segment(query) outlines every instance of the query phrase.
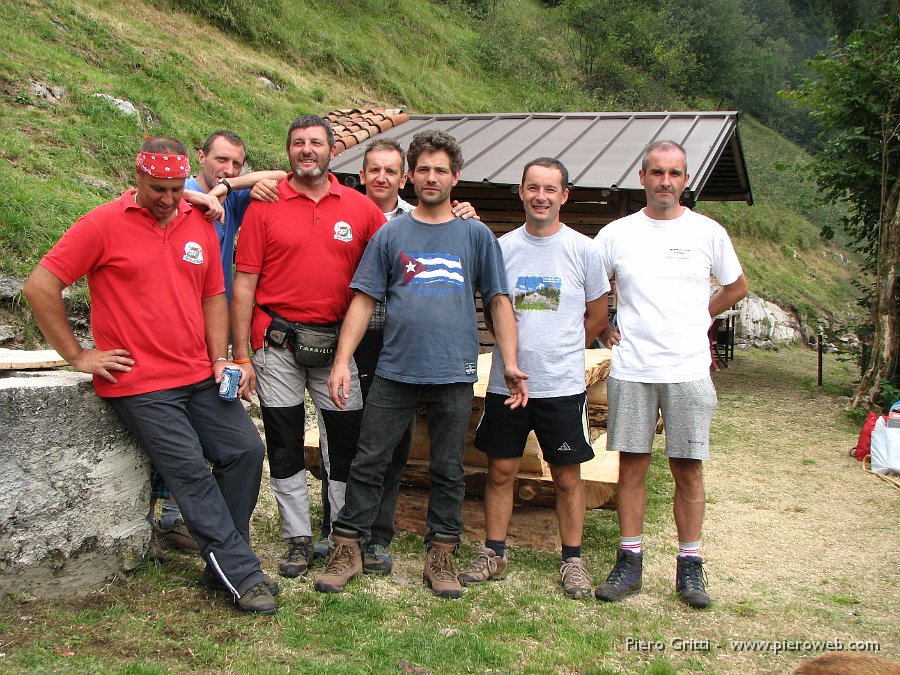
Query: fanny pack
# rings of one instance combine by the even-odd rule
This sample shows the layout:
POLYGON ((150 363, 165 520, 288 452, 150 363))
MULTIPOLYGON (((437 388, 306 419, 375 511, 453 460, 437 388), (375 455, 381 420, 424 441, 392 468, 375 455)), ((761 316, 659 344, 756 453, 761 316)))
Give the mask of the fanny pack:
POLYGON ((266 342, 292 351, 295 360, 298 365, 309 368, 330 366, 333 362, 339 335, 339 324, 309 324, 290 322, 263 305, 257 306, 273 319, 265 333, 266 342))

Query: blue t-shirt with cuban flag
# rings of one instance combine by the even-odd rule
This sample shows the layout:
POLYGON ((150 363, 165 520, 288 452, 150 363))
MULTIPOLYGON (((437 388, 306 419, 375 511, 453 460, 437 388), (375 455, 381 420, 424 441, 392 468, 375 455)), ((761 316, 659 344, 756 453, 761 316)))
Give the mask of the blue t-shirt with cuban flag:
POLYGON ((438 224, 427 224, 405 213, 387 222, 369 243, 351 283, 351 287, 386 303, 386 318, 383 348, 376 371, 377 375, 394 381, 416 384, 443 384, 476 381, 479 346, 474 295, 479 290, 485 304, 496 294, 509 294, 501 249, 494 234, 481 221, 457 219, 438 224))

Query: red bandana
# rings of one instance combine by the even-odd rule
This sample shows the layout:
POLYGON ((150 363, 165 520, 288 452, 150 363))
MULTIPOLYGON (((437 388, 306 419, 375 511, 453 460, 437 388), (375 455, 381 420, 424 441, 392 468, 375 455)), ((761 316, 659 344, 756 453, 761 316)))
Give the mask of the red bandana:
POLYGON ((190 167, 188 155, 155 153, 142 151, 137 154, 136 163, 138 170, 155 178, 172 179, 187 179, 190 175, 190 167))

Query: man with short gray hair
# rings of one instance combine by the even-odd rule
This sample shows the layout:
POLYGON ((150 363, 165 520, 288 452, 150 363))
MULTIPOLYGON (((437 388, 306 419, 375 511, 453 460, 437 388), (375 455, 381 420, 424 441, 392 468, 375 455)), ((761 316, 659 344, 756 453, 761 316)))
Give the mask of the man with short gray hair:
POLYGON ((681 600, 692 607, 703 608, 710 604, 700 552, 700 536, 705 504, 702 462, 709 458, 709 431, 717 399, 709 372, 711 360, 707 331, 714 317, 746 296, 747 284, 727 231, 718 223, 681 205, 680 198, 689 180, 686 153, 676 141, 662 140, 646 146, 639 175, 646 194, 646 208, 606 225, 596 237, 608 276, 617 282, 617 330, 611 334, 612 362, 608 382, 609 405, 608 450, 620 451, 620 475, 616 494, 621 541, 615 565, 605 582, 594 591, 597 599, 616 602, 642 589, 642 531, 646 505, 645 483, 658 416, 661 411, 666 433, 666 453, 675 484, 674 513, 679 542, 675 586, 681 600), (710 297, 710 274, 723 285, 710 297))

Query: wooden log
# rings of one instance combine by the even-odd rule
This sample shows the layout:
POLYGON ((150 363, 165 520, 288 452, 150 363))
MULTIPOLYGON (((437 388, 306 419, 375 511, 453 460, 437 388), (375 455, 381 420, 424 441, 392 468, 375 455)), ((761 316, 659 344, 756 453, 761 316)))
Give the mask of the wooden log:
MULTIPOLYGON (((581 465, 581 473, 584 484, 586 508, 591 509, 611 506, 618 480, 618 452, 606 452, 606 435, 602 434, 592 444, 595 450, 595 456, 592 460, 581 465)), ((518 506, 525 505, 555 508, 556 495, 549 467, 541 458, 542 471, 538 474, 522 472, 518 472, 514 492, 514 503, 518 506)), ((412 459, 408 463, 401 480, 403 484, 420 487, 429 487, 428 460, 412 459)), ((482 497, 487 477, 487 468, 465 464, 465 475, 466 495, 482 497)))
MULTIPOLYGON (((521 506, 514 509, 511 517, 506 541, 508 545, 542 551, 558 551, 560 547, 557 518, 554 510, 540 507, 521 506)), ((398 498, 395 522, 395 526, 398 531, 412 532, 424 536, 426 532, 425 520, 427 509, 428 493, 426 489, 406 486, 402 486, 398 498)), ((468 498, 463 502, 462 515, 464 526, 462 538, 464 542, 479 546, 483 544, 485 538, 483 502, 479 499, 468 498)))

